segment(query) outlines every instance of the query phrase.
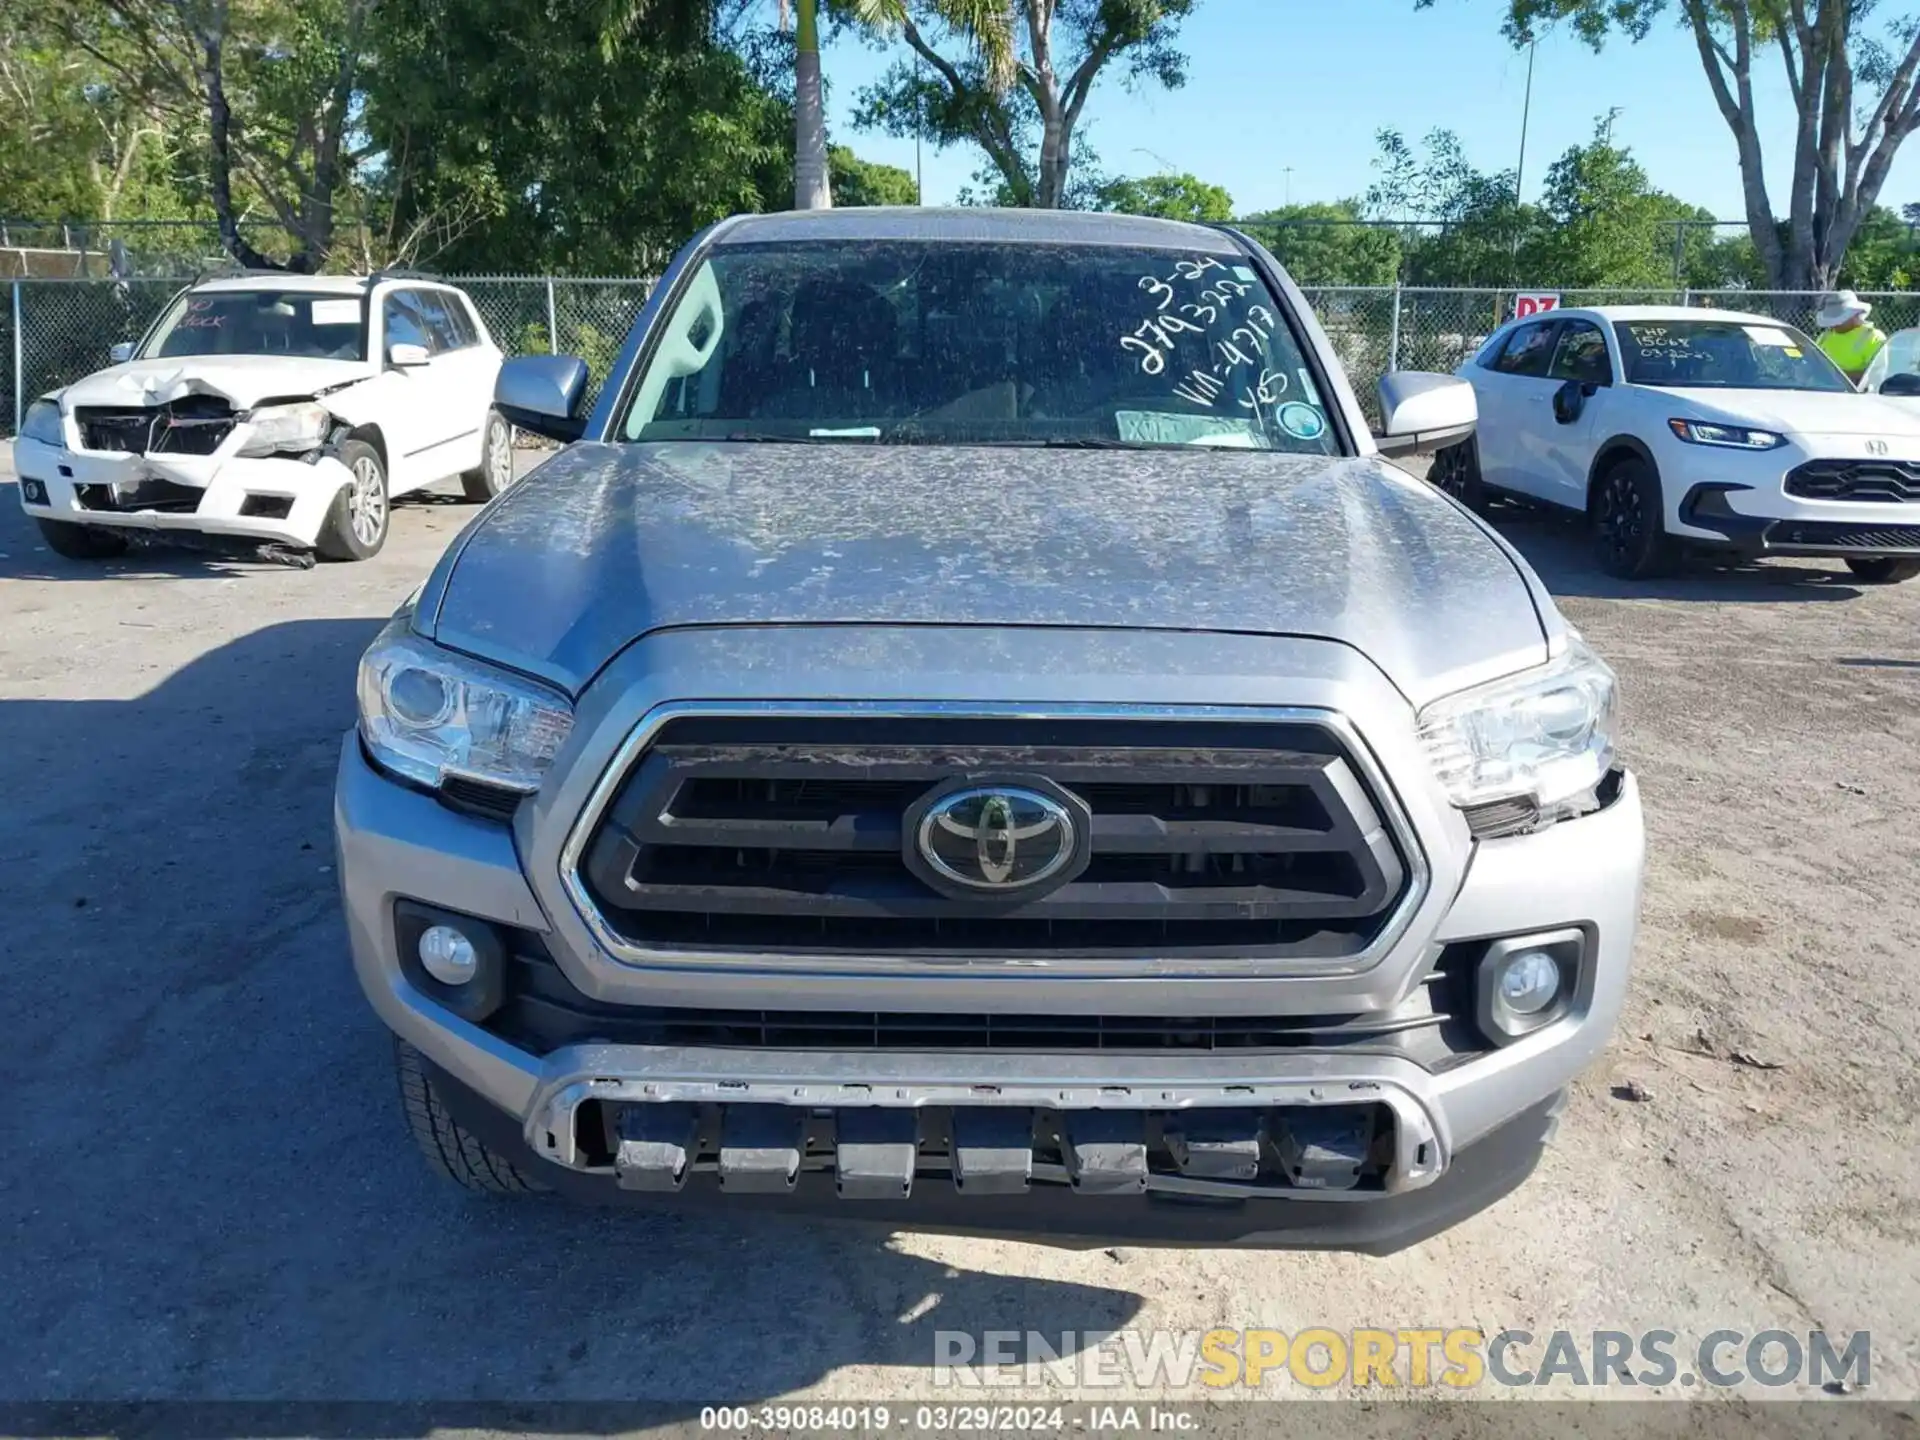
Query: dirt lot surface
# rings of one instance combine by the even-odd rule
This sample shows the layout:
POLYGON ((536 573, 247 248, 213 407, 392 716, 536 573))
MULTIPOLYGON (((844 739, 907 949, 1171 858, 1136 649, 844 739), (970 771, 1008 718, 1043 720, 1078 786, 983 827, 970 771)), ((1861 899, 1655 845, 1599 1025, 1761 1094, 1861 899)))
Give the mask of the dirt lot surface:
POLYGON ((1051 1248, 794 1223, 681 1220, 474 1201, 430 1178, 401 1129, 385 1037, 351 980, 331 870, 329 796, 358 653, 471 513, 453 502, 401 502, 392 541, 376 562, 301 570, 158 550, 91 567, 55 558, 21 516, 0 464, 0 1005, 10 1032, 0 1051, 0 1297, 0 1399, 149 1397, 650 1398, 682 1402, 927 1395, 934 1331, 1461 1326, 1501 1329, 1872 1330, 1874 1395, 1920 1396, 1920 1064, 1912 935, 1920 899, 1920 586, 1858 588, 1838 565, 1798 562, 1629 587, 1601 578, 1565 527, 1520 513, 1501 522, 1624 679, 1629 759, 1643 781, 1653 852, 1631 1001, 1610 1056, 1577 1086, 1556 1150, 1521 1192, 1447 1235, 1394 1258, 1051 1248))

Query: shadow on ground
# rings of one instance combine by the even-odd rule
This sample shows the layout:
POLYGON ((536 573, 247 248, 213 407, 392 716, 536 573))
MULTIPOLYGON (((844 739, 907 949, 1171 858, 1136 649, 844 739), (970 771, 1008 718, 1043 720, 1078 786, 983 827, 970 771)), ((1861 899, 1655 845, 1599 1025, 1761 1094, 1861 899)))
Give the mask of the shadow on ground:
MULTIPOLYGON (((472 1199, 428 1175, 402 1128, 386 1037, 352 982, 332 871, 329 807, 333 769, 351 714, 355 661, 381 622, 355 619, 274 624, 207 654, 131 702, 0 702, 0 861, 12 899, 0 916, 0 1007, 10 1018, 0 1064, 7 1174, 0 1182, 0 1283, 13 1339, 0 1349, 0 1400, 247 1399, 652 1399, 684 1417, 701 1405, 777 1397, 852 1364, 918 1371, 933 1361, 936 1329, 1105 1332, 1127 1324, 1143 1303, 1128 1290, 954 1269, 902 1252, 874 1228, 775 1219, 679 1218, 472 1199)), ((255 1411, 214 1426, 268 1434, 275 1421, 255 1411)))
POLYGON ((1486 518, 1523 554, 1555 596, 1696 601, 1719 603, 1777 603, 1848 600, 1861 594, 1859 586, 1844 572, 1783 560, 1733 564, 1701 556, 1690 557, 1675 575, 1649 580, 1620 580, 1605 573, 1592 556, 1592 544, 1581 516, 1495 500, 1486 511, 1486 518))

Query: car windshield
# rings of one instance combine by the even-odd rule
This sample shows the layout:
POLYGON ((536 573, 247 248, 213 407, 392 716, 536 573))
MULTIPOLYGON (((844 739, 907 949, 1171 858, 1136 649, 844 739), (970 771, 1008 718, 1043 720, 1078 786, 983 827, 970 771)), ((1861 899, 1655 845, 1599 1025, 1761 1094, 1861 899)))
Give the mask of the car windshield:
POLYGON ((161 319, 141 353, 143 359, 224 355, 270 355, 357 360, 365 359, 363 302, 358 296, 262 288, 258 290, 225 290, 190 292, 179 299, 161 319))
POLYGON ((1337 439, 1282 304, 1251 266, 1230 254, 1090 245, 900 241, 723 246, 691 276, 661 330, 617 432, 629 440, 745 440, 843 443, 1188 446, 1337 453, 1337 439))
POLYGON ((1628 382, 1646 386, 1784 390, 1847 391, 1855 388, 1829 359, 1799 331, 1772 322, 1657 320, 1614 322, 1628 382))

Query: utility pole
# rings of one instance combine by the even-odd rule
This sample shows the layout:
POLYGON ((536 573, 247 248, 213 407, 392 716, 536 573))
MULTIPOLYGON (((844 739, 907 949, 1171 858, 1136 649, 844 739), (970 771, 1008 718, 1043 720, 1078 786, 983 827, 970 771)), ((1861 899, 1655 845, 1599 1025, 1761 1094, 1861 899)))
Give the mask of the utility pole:
POLYGON ((1520 212, 1522 201, 1526 146, 1530 117, 1531 92, 1537 39, 1529 36, 1527 79, 1525 85, 1519 155, 1516 171, 1514 195, 1514 211, 1510 253, 1510 275, 1518 284, 1518 251, 1522 230, 1520 212))
POLYGON ((924 206, 924 194, 922 160, 922 140, 924 128, 924 117, 923 60, 916 52, 915 60, 916 82, 915 90, 916 100, 915 155, 916 206, 924 206))
POLYGON ((1516 180, 1514 196, 1516 208, 1522 203, 1522 196, 1527 138, 1530 116, 1530 106, 1535 52, 1538 40, 1529 38, 1527 77, 1526 81, 1518 162, 1516 170, 1516 180))
POLYGON ((1291 175, 1294 167, 1288 166, 1283 168, 1283 175, 1285 180, 1284 201, 1285 206, 1291 207, 1291 175))

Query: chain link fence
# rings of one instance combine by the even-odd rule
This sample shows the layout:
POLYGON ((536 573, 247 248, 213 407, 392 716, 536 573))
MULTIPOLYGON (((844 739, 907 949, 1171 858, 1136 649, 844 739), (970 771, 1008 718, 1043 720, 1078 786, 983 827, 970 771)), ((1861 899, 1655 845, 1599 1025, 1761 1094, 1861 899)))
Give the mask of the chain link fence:
MULTIPOLYGON (((137 340, 185 280, 21 279, 5 283, 9 304, 0 309, 0 433, 13 433, 23 402, 104 366, 115 342, 137 340)), ((1514 310, 1516 292, 1509 289, 1434 289, 1398 287, 1302 287, 1364 403, 1372 408, 1376 381, 1390 368, 1453 372, 1514 310)), ((649 278, 449 277, 471 296, 498 344, 510 354, 553 352, 578 355, 587 361, 596 393, 653 286, 649 278)), ((1560 291, 1560 305, 1653 304, 1722 308, 1768 315, 1812 334, 1820 294, 1747 291, 1560 291)), ((1874 322, 1888 332, 1920 324, 1920 292, 1864 294, 1875 306, 1874 322)))

